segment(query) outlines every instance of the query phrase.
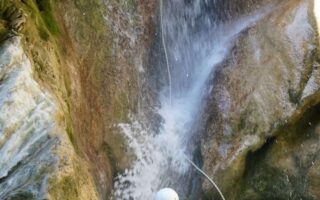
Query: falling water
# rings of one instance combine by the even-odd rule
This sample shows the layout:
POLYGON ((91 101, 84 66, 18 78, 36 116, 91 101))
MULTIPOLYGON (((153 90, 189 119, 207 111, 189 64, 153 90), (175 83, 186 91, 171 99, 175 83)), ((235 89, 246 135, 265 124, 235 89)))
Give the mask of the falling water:
POLYGON ((136 160, 132 163, 132 168, 127 170, 117 178, 114 195, 116 199, 127 200, 151 200, 156 191, 164 187, 172 187, 183 197, 187 196, 186 179, 190 165, 185 158, 191 158, 192 151, 189 147, 199 114, 201 110, 201 105, 205 96, 209 91, 206 82, 213 73, 216 66, 224 60, 233 44, 237 35, 262 17, 266 10, 257 12, 235 20, 219 20, 212 13, 207 11, 206 1, 195 0, 186 2, 173 0, 163 3, 162 31, 168 58, 170 74, 170 84, 164 87, 159 98, 162 107, 157 111, 163 119, 158 134, 145 128, 144 124, 132 116, 132 123, 119 125, 127 139, 130 147, 136 155, 136 160))

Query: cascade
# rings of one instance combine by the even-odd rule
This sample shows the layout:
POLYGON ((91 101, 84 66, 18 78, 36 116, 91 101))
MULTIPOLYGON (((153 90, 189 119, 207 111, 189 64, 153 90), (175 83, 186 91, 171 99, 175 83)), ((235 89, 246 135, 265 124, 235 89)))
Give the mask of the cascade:
MULTIPOLYGON (((131 116, 131 124, 118 124, 136 157, 131 168, 119 175, 115 183, 114 198, 128 200, 152 199, 155 193, 162 188, 174 188, 182 200, 190 196, 189 183, 192 177, 188 176, 189 172, 195 168, 208 178, 203 171, 192 162, 192 157, 194 150, 195 141, 193 137, 197 129, 197 125, 202 109, 202 103, 211 89, 208 81, 213 77, 215 67, 224 60, 232 47, 238 34, 263 17, 269 9, 245 15, 234 20, 218 20, 218 16, 212 17, 212 12, 204 1, 171 1, 160 1, 160 14, 161 38, 165 56, 165 68, 167 72, 169 83, 160 90, 159 100, 161 107, 156 111, 163 119, 158 132, 155 133, 144 126, 149 122, 140 122, 138 117, 131 116)), ((223 199, 221 191, 217 188, 223 199)), ((228 11, 221 11, 225 14, 228 11)), ((211 179, 211 183, 216 186, 211 179)))

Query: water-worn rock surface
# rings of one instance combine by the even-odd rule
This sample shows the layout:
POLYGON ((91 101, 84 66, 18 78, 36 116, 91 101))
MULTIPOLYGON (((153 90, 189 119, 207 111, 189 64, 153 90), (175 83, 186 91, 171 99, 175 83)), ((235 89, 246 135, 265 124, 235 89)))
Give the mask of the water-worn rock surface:
POLYGON ((125 168, 129 164, 124 141, 115 125, 120 121, 125 121, 130 110, 135 111, 137 107, 139 74, 143 69, 143 56, 150 39, 155 5, 153 1, 144 2, 110 1, 97 0, 93 1, 1 0, 0 5, 0 20, 1 68, 1 101, 0 148, 1 155, 4 159, 0 161, 0 199, 109 199, 113 185, 112 181, 117 172, 125 168))
MULTIPOLYGON (((168 43, 171 64, 185 62, 178 59, 185 58, 195 65, 202 62, 193 58, 194 53, 175 58, 179 54, 187 51, 176 52, 174 40, 187 42, 187 46, 201 48, 186 32, 191 31, 195 35, 214 26, 201 27, 202 23, 223 24, 250 14, 264 11, 267 15, 258 18, 237 36, 234 46, 212 74, 208 86, 209 95, 206 100, 196 99, 205 104, 201 118, 193 120, 202 126, 191 138, 201 137, 199 149, 191 154, 199 158, 197 163, 218 183, 226 197, 231 200, 246 199, 320 199, 320 140, 320 52, 319 48, 320 0, 227 0, 195 1, 196 16, 191 1, 180 2, 181 7, 174 7, 176 1, 164 1, 164 10, 168 15, 162 19, 181 21, 181 30, 172 23, 161 27, 159 13, 159 1, 149 0, 57 0, 0 0, 0 199, 78 199, 83 200, 110 199, 116 175, 131 165, 132 153, 116 125, 127 122, 129 113, 140 114, 144 124, 157 135, 163 122, 157 109, 165 106, 160 104, 160 91, 167 86, 169 81, 162 40, 168 43)), ((180 180, 197 180, 177 187, 195 199, 210 199, 218 195, 209 183, 199 176, 192 176, 199 172, 194 171, 180 180)), ((181 73, 181 69, 171 67, 172 76, 181 76, 172 82, 176 90, 192 83, 188 80, 189 74, 181 73)), ((179 108, 166 111, 170 126, 175 127, 173 113, 181 115, 179 108)), ((159 177, 150 178, 147 172, 144 177, 150 181, 159 177)), ((199 113, 192 113, 190 123, 199 113)), ((131 192, 126 181, 123 186, 128 189, 130 197, 131 192)), ((210 34, 204 34, 209 38, 215 31, 211 30, 210 34)), ((141 161, 147 156, 141 155, 141 161)), ((152 197, 154 191, 148 191, 152 197)))
MULTIPOLYGON (((320 64, 319 49, 319 31, 318 27, 320 10, 317 0, 294 0, 282 2, 268 15, 241 34, 225 62, 221 64, 219 68, 214 75, 213 88, 206 110, 207 124, 202 145, 202 153, 204 161, 204 169, 219 182, 228 199, 319 199, 319 173, 319 130, 318 125, 319 101, 319 68, 320 64)), ((212 195, 213 190, 206 181, 203 185, 207 195, 205 199, 212 195)))
POLYGON ((97 199, 97 193, 95 189, 93 180, 90 175, 85 163, 77 158, 73 147, 67 136, 62 119, 62 113, 56 100, 33 79, 32 72, 31 63, 21 46, 21 39, 18 37, 13 37, 1 45, 0 50, 0 74, 1 78, 0 105, 0 154, 1 158, 0 165, 0 199, 42 199, 46 198, 55 199, 67 198, 68 199, 97 199))

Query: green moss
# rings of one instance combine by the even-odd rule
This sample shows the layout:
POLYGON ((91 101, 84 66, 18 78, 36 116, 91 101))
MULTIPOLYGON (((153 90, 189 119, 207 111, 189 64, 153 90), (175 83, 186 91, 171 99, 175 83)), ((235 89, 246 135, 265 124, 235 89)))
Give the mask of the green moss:
MULTIPOLYGON (((92 136, 95 133, 105 132, 100 130, 100 126, 95 127, 93 121, 101 120, 102 128, 114 123, 127 121, 128 112, 132 106, 128 96, 135 96, 128 91, 137 86, 126 85, 131 75, 119 70, 118 58, 114 58, 114 54, 118 54, 119 49, 114 49, 111 27, 107 27, 104 17, 104 2, 100 0, 76 0, 72 1, 36 0, 12 0, 13 4, 24 11, 27 15, 27 22, 23 34, 25 50, 33 63, 36 80, 55 93, 59 100, 65 101, 63 107, 65 114, 66 131, 77 153, 82 157, 81 152, 96 152, 100 155, 106 154, 113 169, 115 174, 117 169, 116 163, 123 158, 124 151, 120 146, 123 142, 123 138, 117 137, 112 145, 108 144, 90 144, 94 137, 101 138, 110 141, 110 134, 92 136), (80 86, 84 91, 78 99, 81 109, 73 106, 74 100, 69 97, 80 91, 74 92, 68 72, 68 67, 66 63, 77 66, 71 70, 77 70, 80 86), (62 19, 63 13, 67 13, 78 20, 69 19, 62 19), (88 144, 83 145, 80 136, 89 138, 88 144), (68 30, 64 30, 63 22, 68 26, 68 30), (93 106, 85 108, 88 104, 93 106), (103 120, 108 121, 107 125, 103 120), (59 6, 60 10, 55 7, 59 6)), ((52 180, 49 184, 54 199, 76 199, 78 192, 76 188, 80 187, 81 177, 85 172, 77 174, 73 177, 65 177, 61 180, 52 180)), ((115 8, 131 12, 136 9, 134 0, 113 1, 115 8)), ((0 34, 7 31, 5 22, 0 22, 0 34)), ((120 64, 127 62, 127 58, 123 58, 120 64)), ((0 0, 0 7, 3 3, 8 0, 0 0)), ((112 187, 110 185, 100 187, 112 187)))
MULTIPOLYGON (((56 3, 52 0, 25 0, 27 1, 14 0, 12 6, 23 10, 27 16, 27 22, 23 33, 25 40, 25 48, 33 62, 35 78, 46 84, 51 89, 68 104, 69 102, 68 97, 69 95, 65 89, 66 85, 67 75, 62 67, 64 65, 60 61, 66 54, 64 45, 60 43, 61 32, 56 17, 56 3)), ((72 143, 77 150, 73 133, 71 120, 70 117, 70 110, 64 107, 66 115, 66 130, 72 143)))
POLYGON ((5 21, 0 19, 0 45, 6 38, 7 34, 7 30, 6 23, 5 21))
POLYGON ((17 8, 22 8, 27 15, 27 27, 25 32, 24 32, 26 36, 32 37, 36 40, 38 40, 39 35, 42 40, 47 41, 52 37, 56 37, 60 35, 60 31, 59 26, 55 18, 55 11, 53 5, 52 0, 31 0, 23 2, 24 1, 17 1, 18 0, 14 1, 14 3, 17 8))
POLYGON ((47 29, 52 35, 57 36, 61 33, 60 32, 59 26, 58 26, 53 13, 53 7, 52 0, 36 0, 36 2, 44 23, 47 29))
POLYGON ((7 8, 13 6, 13 4, 7 0, 2 0, 0 3, 0 43, 2 43, 6 38, 7 40, 8 30, 8 22, 4 15, 7 10, 7 8))
POLYGON ((278 138, 271 138, 258 150, 252 153, 249 153, 246 162, 246 170, 243 177, 238 185, 242 185, 238 192, 239 199, 247 200, 252 199, 298 199, 316 199, 307 192, 310 184, 307 176, 311 167, 313 162, 317 161, 318 150, 310 148, 311 144, 317 144, 319 140, 319 134, 316 129, 320 119, 318 114, 320 110, 320 105, 317 105, 310 108, 300 115, 300 117, 293 122, 285 126, 280 128, 276 134, 278 138))
POLYGON ((290 102, 294 104, 298 104, 300 100, 300 96, 298 92, 293 89, 288 89, 288 94, 290 102))
POLYGON ((49 192, 54 198, 52 199, 63 199, 74 200, 78 199, 79 195, 78 188, 78 181, 76 177, 66 176, 68 177, 65 177, 60 181, 56 183, 53 181, 55 181, 54 179, 51 183, 52 188, 49 192))
POLYGON ((240 118, 238 128, 238 130, 242 130, 245 129, 246 125, 246 120, 247 116, 246 115, 242 115, 240 118))
POLYGON ((241 199, 253 199, 287 199, 287 197, 294 197, 291 195, 295 193, 293 193, 293 189, 287 179, 287 176, 282 172, 278 169, 267 166, 262 166, 260 171, 256 171, 256 173, 252 175, 252 177, 247 184, 251 186, 250 187, 243 190, 243 194, 241 199))
POLYGON ((38 32, 39 30, 39 35, 42 40, 48 41, 50 37, 50 36, 46 30, 42 27, 39 27, 38 32))
MULTIPOLYGON (((66 125, 66 131, 71 142, 74 148, 77 153, 81 153, 79 150, 78 145, 76 143, 76 139, 73 131, 71 122, 68 122, 66 125)), ((70 121, 69 119, 68 121, 70 121)))

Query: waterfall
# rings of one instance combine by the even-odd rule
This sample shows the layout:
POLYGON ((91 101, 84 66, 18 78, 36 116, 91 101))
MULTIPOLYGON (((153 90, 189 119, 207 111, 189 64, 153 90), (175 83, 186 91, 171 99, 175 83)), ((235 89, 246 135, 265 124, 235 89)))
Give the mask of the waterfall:
POLYGON ((162 34, 168 63, 167 67, 163 65, 163 70, 169 68, 169 84, 162 89, 159 96, 161 106, 157 111, 163 120, 160 127, 159 132, 155 133, 147 128, 146 123, 132 116, 130 124, 118 124, 136 157, 132 167, 119 176, 115 183, 114 198, 124 200, 143 200, 152 199, 155 192, 164 187, 173 187, 184 200, 188 195, 188 173, 192 167, 186 158, 192 159, 193 149, 193 135, 197 127, 197 121, 202 110, 203 101, 211 88, 207 84, 209 79, 213 76, 215 67, 224 60, 239 33, 264 16, 269 9, 249 14, 243 17, 239 17, 235 20, 219 20, 219 12, 228 13, 224 10, 214 13, 208 8, 207 1, 196 0, 192 1, 163 1, 162 19, 162 34))

